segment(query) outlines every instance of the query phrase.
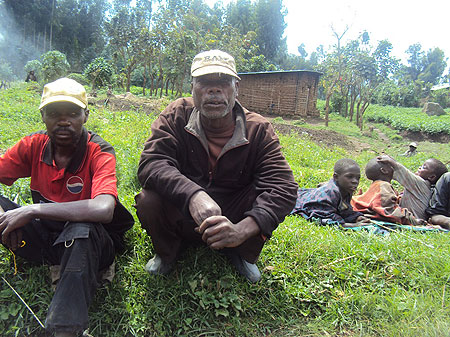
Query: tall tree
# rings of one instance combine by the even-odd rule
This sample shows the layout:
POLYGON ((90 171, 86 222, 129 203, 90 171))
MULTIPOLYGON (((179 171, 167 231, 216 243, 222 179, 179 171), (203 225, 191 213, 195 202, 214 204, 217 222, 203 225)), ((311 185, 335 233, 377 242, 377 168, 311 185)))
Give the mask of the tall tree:
POLYGON ((255 5, 249 0, 236 0, 236 2, 230 2, 226 9, 226 23, 232 26, 239 31, 240 35, 244 35, 251 31, 256 31, 257 27, 255 5))
POLYGON ((418 76, 422 70, 423 68, 423 62, 424 52, 422 51, 422 47, 420 43, 416 43, 408 47, 408 48, 405 53, 409 55, 408 60, 409 67, 407 68, 407 72, 411 81, 413 81, 417 80, 418 76))
POLYGON ((444 53, 440 48, 435 48, 427 51, 426 55, 424 56, 422 61, 423 69, 418 76, 418 80, 422 81, 426 83, 430 83, 434 85, 439 83, 442 75, 447 66, 446 58, 444 53))
POLYGON ((116 64, 121 64, 121 70, 124 74, 126 79, 126 90, 130 92, 131 80, 131 74, 141 63, 145 55, 142 51, 149 42, 149 34, 143 12, 138 9, 126 5, 121 2, 115 4, 114 15, 107 24, 106 28, 112 49, 114 50, 113 57, 116 64))
POLYGON ((286 42, 282 39, 286 25, 284 19, 285 13, 285 9, 283 6, 282 0, 257 0, 256 5, 256 15, 257 27, 256 31, 257 35, 257 43, 259 46, 263 55, 268 59, 272 61, 273 60, 281 45, 286 42))

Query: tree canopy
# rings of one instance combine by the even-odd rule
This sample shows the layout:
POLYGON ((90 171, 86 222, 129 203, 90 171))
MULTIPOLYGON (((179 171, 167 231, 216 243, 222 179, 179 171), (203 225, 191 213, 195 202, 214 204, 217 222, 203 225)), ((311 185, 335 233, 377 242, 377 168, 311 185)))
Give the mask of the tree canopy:
MULTIPOLYGON (((298 54, 288 53, 284 32, 286 27, 285 18, 286 10, 281 0, 235 0, 225 5, 219 1, 211 8, 202 0, 32 0, 0 0, 0 16, 3 26, 0 36, 0 64, 4 78, 21 77, 34 66, 44 65, 43 55, 58 51, 66 57, 65 66, 67 72, 88 74, 90 81, 96 85, 119 85, 129 92, 131 84, 142 86, 144 95, 147 88, 151 94, 161 94, 171 88, 178 96, 189 89, 190 63, 194 55, 201 51, 215 48, 227 51, 235 57, 239 72, 301 69, 316 70, 323 73, 320 93, 331 103, 331 108, 352 119, 354 114, 358 121, 369 103, 374 102, 397 105, 416 106, 430 93, 431 86, 448 80, 449 76, 443 73, 447 67, 447 58, 439 47, 425 51, 418 42, 407 49, 408 60, 406 65, 391 55, 393 47, 389 40, 375 42, 370 40, 370 32, 363 31, 358 38, 348 41, 341 38, 348 32, 334 32, 337 44, 326 50, 321 44, 309 56, 303 43, 298 46, 298 54), (97 78, 96 72, 100 66, 109 72, 97 78)), ((34 69, 46 75, 49 70, 34 69)))

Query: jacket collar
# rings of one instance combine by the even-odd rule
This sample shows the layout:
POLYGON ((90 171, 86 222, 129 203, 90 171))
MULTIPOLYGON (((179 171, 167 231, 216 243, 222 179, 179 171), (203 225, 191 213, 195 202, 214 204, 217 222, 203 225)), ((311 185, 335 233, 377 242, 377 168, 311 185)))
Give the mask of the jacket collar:
MULTIPOLYGON (((88 138, 88 132, 85 127, 83 127, 81 137, 68 166, 66 169, 67 172, 74 173, 78 171, 82 164, 86 153, 88 138)), ((43 148, 41 160, 48 165, 52 166, 53 164, 54 153, 53 144, 49 138, 43 148)))
MULTIPOLYGON (((232 112, 235 117, 235 128, 233 134, 231 138, 223 148, 221 154, 228 150, 249 143, 247 137, 246 124, 246 120, 245 113, 243 108, 237 100, 234 106, 232 112)), ((209 154, 208 148, 208 144, 205 133, 201 124, 200 112, 195 106, 189 118, 187 125, 185 126, 185 130, 197 137, 200 141, 205 149, 209 154)))

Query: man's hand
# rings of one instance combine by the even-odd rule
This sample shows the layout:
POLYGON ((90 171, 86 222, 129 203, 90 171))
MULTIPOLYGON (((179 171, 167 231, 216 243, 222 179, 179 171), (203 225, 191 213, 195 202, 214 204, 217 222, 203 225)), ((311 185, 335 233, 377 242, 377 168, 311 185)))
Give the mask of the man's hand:
POLYGON ((229 248, 238 246, 251 237, 257 235, 261 232, 259 227, 253 218, 248 217, 236 224, 234 224, 227 218, 223 216, 213 216, 206 219, 200 226, 195 229, 198 233, 202 234, 202 239, 210 248, 215 249, 229 248))
POLYGON ((369 224, 371 221, 371 219, 363 216, 359 216, 355 221, 355 223, 344 223, 342 226, 342 227, 347 228, 363 226, 369 224))
POLYGON ((450 217, 449 217, 442 215, 436 214, 438 215, 433 215, 430 219, 431 224, 441 226, 441 227, 446 229, 450 229, 450 217))
POLYGON ((22 239, 22 231, 23 230, 19 229, 32 220, 31 209, 31 205, 10 210, 0 215, 0 232, 2 236, 2 243, 11 249, 14 250, 20 247, 22 239))
POLYGON ((364 216, 360 216, 356 219, 356 223, 370 223, 371 221, 371 219, 364 216))
POLYGON ((397 168, 397 162, 391 157, 387 155, 381 155, 376 158, 378 162, 382 163, 383 164, 387 164, 391 166, 394 170, 397 168))
POLYGON ((212 216, 219 216, 223 214, 220 207, 207 193, 203 191, 199 191, 192 196, 189 202, 189 209, 190 213, 196 224, 200 226, 204 221, 206 219, 212 216))

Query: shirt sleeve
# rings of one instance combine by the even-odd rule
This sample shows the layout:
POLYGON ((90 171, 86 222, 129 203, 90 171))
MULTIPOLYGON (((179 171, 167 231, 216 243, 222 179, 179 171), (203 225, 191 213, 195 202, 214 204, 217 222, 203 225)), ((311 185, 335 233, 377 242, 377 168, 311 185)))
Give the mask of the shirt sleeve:
POLYGON ((438 181, 434 190, 432 196, 430 200, 429 206, 426 211, 430 216, 435 215, 439 215, 450 216, 450 210, 449 206, 450 202, 449 196, 450 178, 450 173, 445 173, 438 181))
POLYGON ((31 174, 32 150, 33 144, 33 136, 28 136, 23 138, 17 143, 12 147, 5 152, 0 158, 0 183, 7 185, 12 185, 17 179, 25 177, 29 177, 31 174))
POLYGON ((160 195, 169 200, 181 210, 187 210, 190 198, 197 192, 204 189, 193 181, 180 172, 180 165, 177 159, 177 150, 180 146, 178 138, 181 138, 176 123, 176 115, 177 109, 184 109, 190 108, 175 101, 170 104, 167 107, 153 123, 151 127, 151 135, 144 145, 144 149, 140 158, 138 170, 138 180, 143 188, 152 189, 156 190, 160 195))
POLYGON ((293 173, 288 163, 281 152, 281 146, 277 137, 269 122, 261 125, 261 139, 259 148, 258 159, 254 176, 254 184, 257 196, 252 209, 243 215, 253 217, 258 224, 263 235, 270 237, 273 231, 277 228, 278 224, 284 221, 285 216, 291 212, 295 205, 298 186, 294 178, 293 173))
POLYGON ((115 157, 112 153, 104 152, 98 150, 93 156, 91 163, 92 180, 91 195, 92 199, 101 194, 108 194, 113 195, 116 199, 118 195, 117 189, 116 166, 116 161, 115 157))
POLYGON ((426 195, 429 193, 430 187, 428 183, 424 179, 417 175, 412 172, 400 163, 397 163, 397 167, 394 171, 393 179, 399 182, 404 188, 410 192, 415 195, 426 195))

